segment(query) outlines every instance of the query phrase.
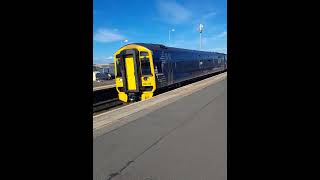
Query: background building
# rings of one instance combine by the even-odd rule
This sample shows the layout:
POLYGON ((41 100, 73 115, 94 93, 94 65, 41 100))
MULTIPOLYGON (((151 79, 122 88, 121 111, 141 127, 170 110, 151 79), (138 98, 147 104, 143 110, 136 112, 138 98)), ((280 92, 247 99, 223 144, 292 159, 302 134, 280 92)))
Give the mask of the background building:
POLYGON ((114 75, 114 63, 109 63, 111 64, 93 64, 93 71, 98 71, 102 73, 108 73, 114 75))

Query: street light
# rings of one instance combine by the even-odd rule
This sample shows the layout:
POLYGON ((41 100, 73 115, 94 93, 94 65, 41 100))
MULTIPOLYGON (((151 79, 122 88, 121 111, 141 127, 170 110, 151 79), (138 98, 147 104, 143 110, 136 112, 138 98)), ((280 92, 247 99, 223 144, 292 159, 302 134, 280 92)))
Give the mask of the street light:
POLYGON ((201 23, 199 26, 200 40, 200 51, 202 47, 202 35, 201 37, 203 30, 204 27, 201 23))
POLYGON ((170 37, 171 30, 173 33, 175 30, 176 29, 172 29, 170 30, 169 31, 169 42, 171 40, 170 37))
POLYGON ((128 40, 126 39, 122 41, 121 42, 122 46, 123 44, 128 42, 128 40))

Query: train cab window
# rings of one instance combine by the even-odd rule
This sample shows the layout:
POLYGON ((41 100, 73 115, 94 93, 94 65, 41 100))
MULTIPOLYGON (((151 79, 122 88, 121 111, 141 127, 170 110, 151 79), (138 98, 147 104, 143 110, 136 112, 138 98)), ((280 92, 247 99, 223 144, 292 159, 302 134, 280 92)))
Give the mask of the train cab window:
POLYGON ((121 67, 120 69, 121 64, 119 60, 117 60, 116 66, 117 70, 116 68, 117 73, 116 71, 116 77, 121 77, 122 76, 121 67))
POLYGON ((148 53, 146 52, 140 52, 140 56, 148 56, 148 53))
POLYGON ((144 75, 152 75, 151 72, 150 62, 149 58, 143 58, 139 59, 141 60, 141 74, 144 75))

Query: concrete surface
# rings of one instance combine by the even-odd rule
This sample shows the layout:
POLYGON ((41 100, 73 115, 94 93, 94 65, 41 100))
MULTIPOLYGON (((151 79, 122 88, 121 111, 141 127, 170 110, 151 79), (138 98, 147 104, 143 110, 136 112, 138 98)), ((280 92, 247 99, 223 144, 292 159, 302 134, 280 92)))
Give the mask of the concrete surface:
MULTIPOLYGON (((178 180, 227 179, 227 106, 227 80, 225 78, 217 82, 210 84, 202 89, 187 95, 177 100, 148 113, 133 120, 104 132, 94 138, 93 149, 94 179, 99 180, 115 179, 138 180, 178 180)), ((122 122, 139 113, 134 113, 122 118, 122 122)))

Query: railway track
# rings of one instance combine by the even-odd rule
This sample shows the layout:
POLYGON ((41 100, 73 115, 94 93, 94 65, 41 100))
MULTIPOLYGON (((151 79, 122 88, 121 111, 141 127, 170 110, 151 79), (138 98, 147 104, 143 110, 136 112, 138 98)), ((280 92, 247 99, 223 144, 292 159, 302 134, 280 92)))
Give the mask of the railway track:
POLYGON ((115 88, 114 87, 112 88, 104 89, 93 91, 93 113, 95 113, 115 107, 123 104, 123 102, 118 100, 118 94, 115 88))
MULTIPOLYGON (((118 96, 117 92, 115 88, 111 88, 109 89, 105 89, 92 92, 94 93, 93 112, 95 114, 99 114, 100 112, 104 112, 111 109, 129 104, 130 103, 125 103, 119 100, 118 101, 118 96)), ((219 74, 225 72, 224 70, 223 72, 213 73, 200 77, 180 83, 179 86, 173 85, 175 86, 170 86, 164 89, 161 89, 155 92, 154 96, 170 91, 177 88, 205 79, 219 74)))
POLYGON ((110 99, 103 101, 98 102, 94 104, 93 105, 93 112, 95 113, 103 110, 107 110, 113 107, 118 106, 123 104, 123 102, 119 101, 118 98, 114 98, 110 99))

